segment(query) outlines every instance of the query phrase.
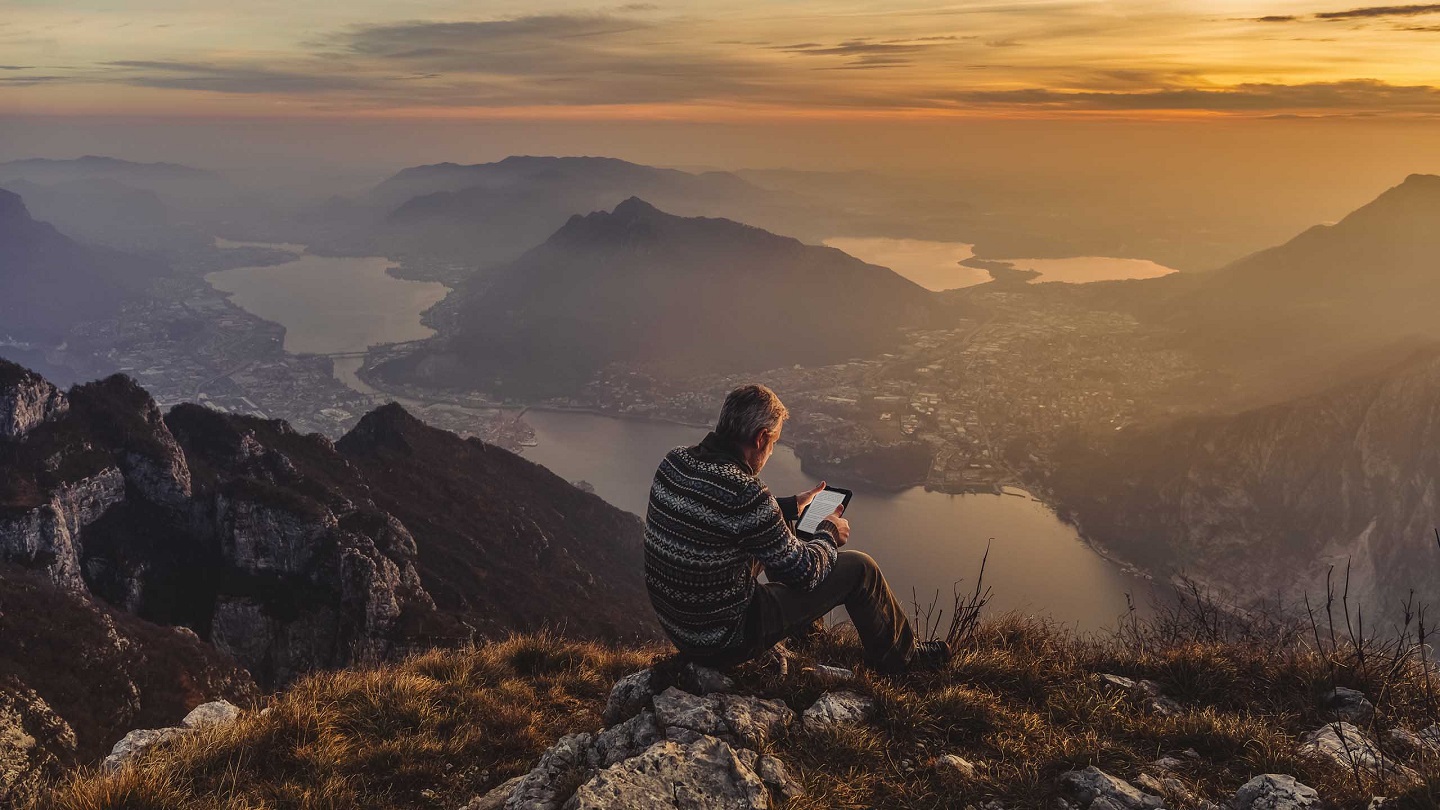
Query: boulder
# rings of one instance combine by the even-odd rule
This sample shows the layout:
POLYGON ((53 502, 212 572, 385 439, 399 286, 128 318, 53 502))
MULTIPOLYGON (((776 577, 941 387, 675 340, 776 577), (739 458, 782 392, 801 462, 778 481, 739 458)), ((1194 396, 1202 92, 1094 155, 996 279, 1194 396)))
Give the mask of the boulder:
POLYGON ((199 705, 191 711, 180 723, 183 728, 194 729, 227 724, 237 719, 241 710, 224 699, 199 705))
POLYGON ((613 810, 620 807, 641 810, 759 810, 771 807, 767 789, 760 776, 743 762, 728 743, 713 737, 703 737, 686 745, 671 741, 659 742, 640 755, 601 770, 579 787, 564 806, 566 810, 613 810))
POLYGON ((173 738, 184 734, 188 730, 177 727, 168 727, 159 729, 138 729, 130 732, 114 745, 110 753, 102 762, 102 769, 111 772, 118 771, 124 766, 155 746, 173 738))
POLYGON ((1390 759, 1354 725, 1343 721, 1329 724, 1306 735, 1300 749, 1300 754, 1328 761, 1347 771, 1358 768, 1375 775, 1408 783, 1418 781, 1419 777, 1413 770, 1390 759))
POLYGON ((691 662, 687 662, 682 667, 677 676, 677 683, 681 688, 698 695, 704 695, 719 692, 729 692, 734 690, 735 682, 726 674, 718 670, 691 662))
POLYGON ((732 743, 757 749, 784 731, 794 721, 794 712, 782 702, 722 693, 698 696, 671 687, 653 699, 656 720, 668 738, 686 743, 695 743, 695 735, 713 736, 732 743))
POLYGON ((1081 770, 1065 772, 1060 778, 1062 792, 1081 807, 1096 810, 1155 810, 1165 805, 1161 797, 1143 792, 1127 782, 1108 774, 1093 766, 1081 770))
POLYGON ((622 722, 634 716, 650 704, 655 695, 655 677, 652 670, 646 669, 626 676, 617 681, 613 686, 602 714, 603 723, 609 726, 622 722))
POLYGON ((1346 687, 1337 687, 1323 695, 1322 704, 1325 709, 1334 713, 1341 720, 1365 725, 1374 718, 1375 708, 1362 692, 1346 687))
POLYGON ((1292 776, 1280 774, 1265 774, 1253 778, 1238 790, 1230 803, 1233 810, 1298 810, 1320 806, 1320 798, 1315 790, 1299 782, 1292 776))
POLYGON ((860 723, 866 721, 875 709, 875 703, 873 699, 851 691, 837 691, 823 694, 816 702, 803 713, 802 724, 808 728, 813 728, 840 723, 860 723))

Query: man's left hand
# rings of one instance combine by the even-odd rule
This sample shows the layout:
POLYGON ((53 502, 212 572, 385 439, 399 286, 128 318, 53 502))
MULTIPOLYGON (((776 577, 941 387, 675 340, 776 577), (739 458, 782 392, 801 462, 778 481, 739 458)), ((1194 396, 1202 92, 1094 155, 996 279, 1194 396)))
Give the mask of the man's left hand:
POLYGON ((797 514, 803 513, 807 506, 811 503, 818 493, 824 490, 826 486, 826 482, 822 481, 819 485, 810 490, 801 493, 796 496, 797 514))

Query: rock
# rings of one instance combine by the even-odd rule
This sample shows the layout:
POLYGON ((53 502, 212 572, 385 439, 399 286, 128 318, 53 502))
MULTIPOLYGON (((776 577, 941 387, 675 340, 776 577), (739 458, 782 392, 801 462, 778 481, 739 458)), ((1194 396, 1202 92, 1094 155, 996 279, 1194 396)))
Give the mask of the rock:
POLYGON ((658 743, 640 755, 599 771, 581 786, 564 806, 566 810, 613 810, 617 808, 635 808, 639 810, 757 810, 770 807, 768 791, 762 779, 738 757, 734 749, 722 740, 709 737, 684 745, 671 741, 658 743))
POLYGON ((1093 676, 1094 680, 1102 685, 1131 693, 1149 705, 1152 710, 1164 716, 1169 716, 1183 712, 1183 708, 1179 703, 1166 696, 1161 685, 1153 680, 1143 680, 1137 681, 1123 676, 1105 673, 1099 673, 1093 676))
POLYGON ((1315 790, 1299 782, 1292 776, 1280 774, 1265 774, 1253 778, 1238 790, 1230 803, 1233 810, 1298 810, 1320 806, 1320 798, 1315 790))
POLYGON ((21 807, 35 794, 41 785, 61 775, 66 764, 76 753, 77 742, 72 728, 34 691, 16 681, 9 683, 0 683, 0 806, 21 807))
POLYGON ((622 722, 634 716, 650 704, 655 695, 655 677, 652 670, 645 669, 626 676, 618 680, 613 686, 602 714, 603 721, 607 727, 622 722))
POLYGON ((669 739, 690 743, 698 741, 686 732, 713 737, 751 748, 759 748, 785 730, 794 721, 794 712, 782 702, 722 693, 696 696, 672 687, 653 699, 656 720, 669 739))
POLYGON ((199 705, 191 711, 181 722, 182 728, 197 729, 211 726, 227 724, 237 719, 240 714, 240 709, 227 701, 219 700, 199 705))
POLYGON ((788 770, 782 761, 775 757, 767 755, 758 756, 758 763, 752 768, 775 796, 779 797, 784 803, 805 795, 805 788, 790 777, 788 770))
POLYGON ((59 586, 80 592, 86 589, 81 569, 80 535, 83 529, 96 521, 111 507, 125 500, 125 478, 117 467, 109 466, 81 479, 56 486, 49 492, 47 502, 11 517, 0 518, 0 560, 9 560, 26 567, 41 569, 59 586))
POLYGON ((940 756, 936 761, 937 766, 942 769, 951 771, 967 779, 973 779, 977 772, 975 765, 969 761, 955 754, 951 753, 940 756))
POLYGON ((508 798, 517 786, 526 778, 522 775, 510 779, 481 796, 476 796, 457 810, 502 810, 508 798))
POLYGON ((1137 786, 1152 793, 1157 794, 1170 801, 1185 807, 1195 807, 1202 803, 1201 799, 1197 796, 1181 781, 1173 776, 1165 775, 1158 777, 1148 773, 1142 773, 1134 780, 1137 786))
POLYGON ((1142 792, 1128 782, 1110 775, 1091 765, 1083 770, 1065 772, 1060 778, 1062 791, 1083 808, 1095 810, 1153 810, 1164 807, 1164 801, 1160 797, 1142 792))
POLYGON ((22 438, 33 429, 68 410, 69 404, 64 394, 41 376, 7 361, 0 360, 0 438, 13 439, 22 438))
POLYGON ((1324 708, 1335 713, 1340 720, 1363 724, 1370 722, 1374 718, 1375 708, 1362 692, 1345 687, 1336 687, 1322 697, 1322 704, 1324 708))
POLYGON ((852 669, 835 666, 821 664, 816 666, 814 670, 817 677, 824 680, 839 682, 853 681, 856 676, 852 669))
POLYGON ((545 752, 531 772, 523 777, 507 798, 504 805, 505 810, 559 810, 575 789, 587 776, 590 770, 589 758, 594 738, 590 733, 578 733, 564 736, 545 752))
POLYGON ((1396 750, 1406 757, 1412 757, 1432 756, 1440 752, 1434 744, 1421 736, 1407 729, 1400 727, 1396 727, 1386 731, 1386 741, 1396 750))
POLYGON ((1136 683, 1137 689, 1146 697, 1152 710, 1163 716, 1172 716, 1183 712, 1183 707, 1178 702, 1164 694, 1162 685, 1152 680, 1142 680, 1136 683))
POLYGON ((1377 746, 1368 739, 1359 728, 1346 722, 1339 722, 1329 724, 1307 735, 1300 749, 1300 754, 1326 760, 1345 770, 1351 770, 1357 767, 1376 775, 1408 782, 1418 781, 1419 777, 1414 771, 1384 756, 1377 746))
POLYGON ((1418 733, 1419 738, 1438 752, 1440 752, 1440 724, 1432 724, 1418 733))
POLYGON ((600 768, 607 767, 639 754, 662 739, 661 731, 657 724, 654 713, 647 709, 624 722, 611 727, 597 735, 592 746, 589 761, 591 767, 600 768))
POLYGON ((875 708, 875 700, 851 691, 826 692, 810 707, 803 714, 802 724, 810 728, 841 723, 860 723, 866 721, 875 708))
POLYGON ((173 738, 184 734, 187 730, 176 727, 168 727, 159 729, 140 729, 132 731, 114 745, 110 753, 102 762, 102 768, 109 772, 115 772, 147 751, 157 745, 173 738))
POLYGON ((1178 758, 1166 755, 1151 763, 1151 767, 1157 769, 1165 771, 1173 771, 1184 766, 1184 761, 1178 758))
POLYGON ((719 692, 730 692, 734 690, 735 684, 732 678, 718 670, 691 662, 687 662, 681 667, 676 684, 685 690, 697 695, 704 695, 719 692))

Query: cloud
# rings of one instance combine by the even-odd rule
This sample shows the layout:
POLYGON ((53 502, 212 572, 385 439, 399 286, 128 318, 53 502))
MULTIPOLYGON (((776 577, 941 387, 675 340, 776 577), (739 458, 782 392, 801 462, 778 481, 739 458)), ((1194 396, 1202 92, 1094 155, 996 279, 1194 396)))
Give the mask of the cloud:
POLYGON ((1440 4, 1418 4, 1410 5, 1360 7, 1346 10, 1314 13, 1310 15, 1270 15, 1252 18, 1253 22, 1272 23, 1299 22, 1307 19, 1332 21, 1397 17, 1412 17, 1440 13, 1440 4))
POLYGON ((1366 111, 1383 111, 1440 114, 1440 88, 1425 85, 1400 86, 1372 80, 1353 80, 1292 85, 1251 83, 1216 89, 1178 88, 1133 92, 1060 91, 1042 88, 964 91, 947 95, 942 100, 960 104, 1058 110, 1149 111, 1200 110, 1261 113, 1320 110, 1351 113, 1366 111))
POLYGON ((1403 16, 1417 16, 1429 14, 1440 13, 1440 4, 1422 5, 1384 6, 1358 8, 1343 11, 1316 13, 1314 18, 1327 20, 1403 16))
MULTIPOLYGON (((284 94, 310 94, 330 91, 359 89, 367 86, 365 80, 345 75, 309 72, 289 72, 256 66, 215 64, 173 61, 121 60, 104 64, 114 69, 113 80, 134 86, 168 89, 184 89, 243 94, 271 93, 284 94)), ((76 77, 84 82, 89 77, 76 77)))

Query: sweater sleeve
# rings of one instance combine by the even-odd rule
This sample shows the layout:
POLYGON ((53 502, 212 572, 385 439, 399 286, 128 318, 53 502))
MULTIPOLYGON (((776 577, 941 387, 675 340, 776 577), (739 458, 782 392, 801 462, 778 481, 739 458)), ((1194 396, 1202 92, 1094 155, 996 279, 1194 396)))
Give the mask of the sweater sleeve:
POLYGON ((763 566, 769 580, 805 591, 813 590, 827 577, 838 553, 838 546, 834 537, 835 526, 826 520, 817 528, 814 539, 807 541, 796 536, 787 521, 780 505, 765 487, 758 483, 750 500, 751 508, 746 531, 740 542, 763 566))

